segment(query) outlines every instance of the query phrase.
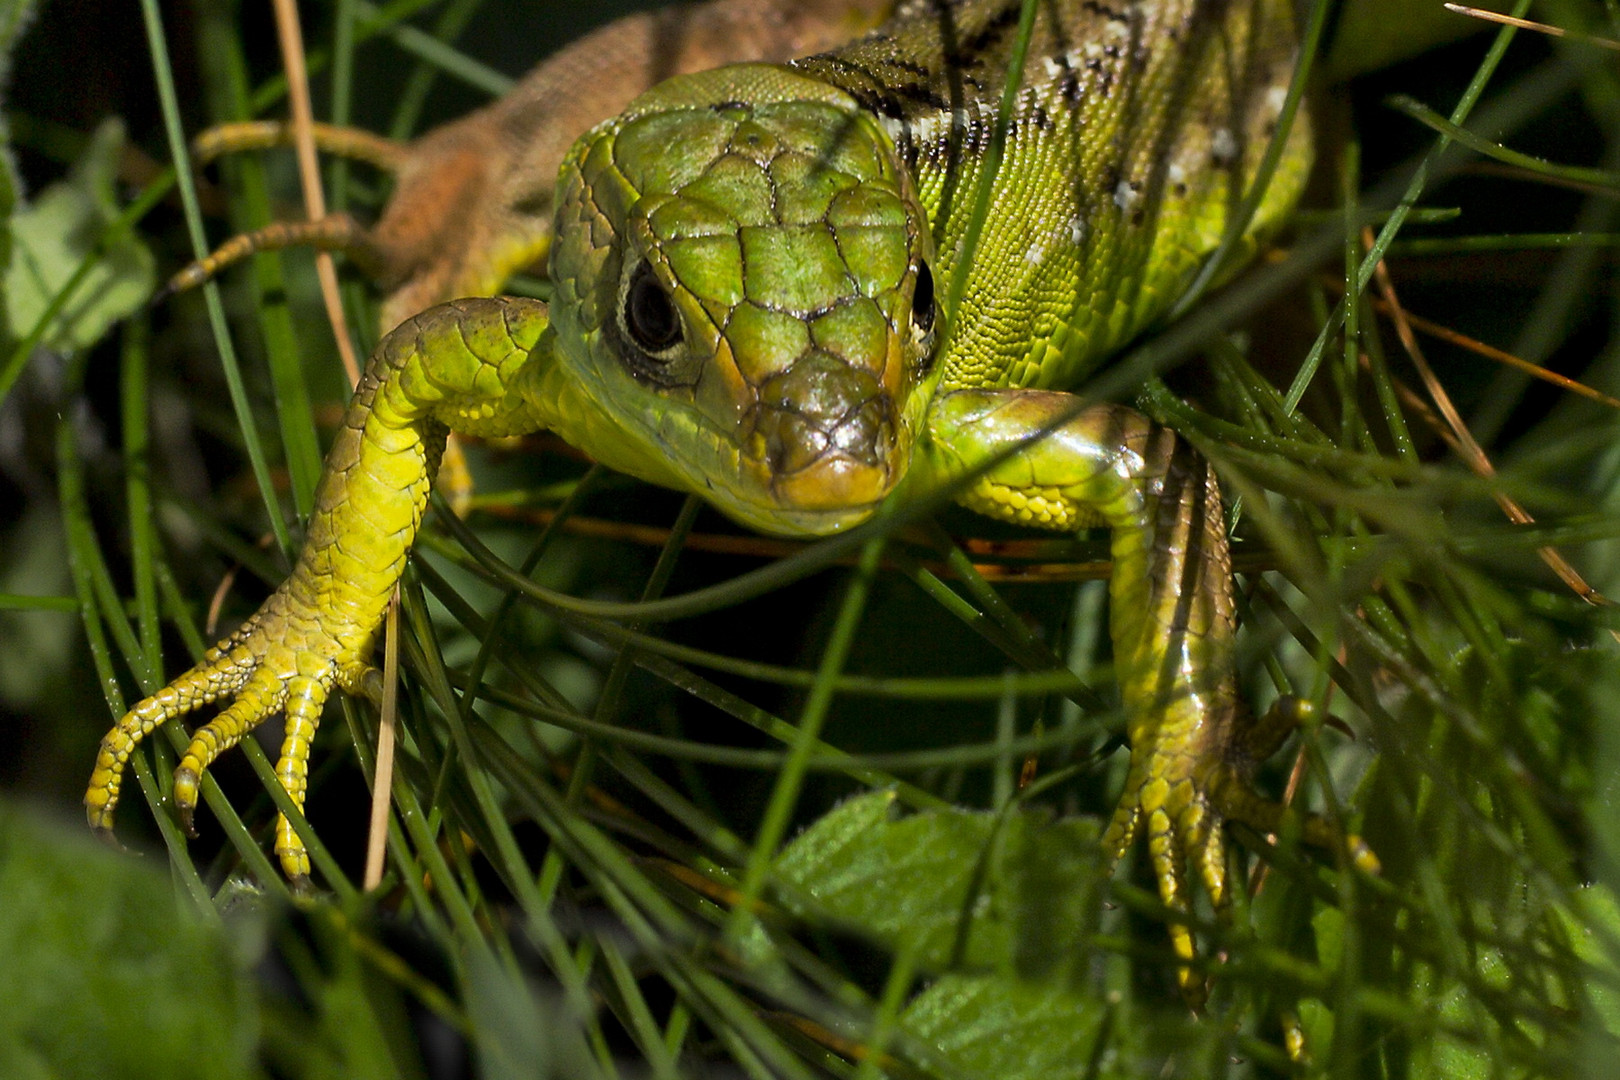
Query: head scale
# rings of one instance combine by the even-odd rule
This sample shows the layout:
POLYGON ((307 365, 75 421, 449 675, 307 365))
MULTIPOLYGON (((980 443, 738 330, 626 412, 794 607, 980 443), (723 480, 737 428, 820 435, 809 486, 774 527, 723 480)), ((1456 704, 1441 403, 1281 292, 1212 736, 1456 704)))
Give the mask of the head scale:
POLYGON ((822 534, 859 522, 904 475, 924 402, 917 389, 931 362, 934 314, 930 229, 910 183, 881 127, 842 91, 777 66, 741 65, 665 82, 577 143, 563 168, 551 271, 559 357, 627 443, 620 454, 588 439, 591 453, 618 468, 703 494, 727 513, 758 529, 791 534, 822 534))

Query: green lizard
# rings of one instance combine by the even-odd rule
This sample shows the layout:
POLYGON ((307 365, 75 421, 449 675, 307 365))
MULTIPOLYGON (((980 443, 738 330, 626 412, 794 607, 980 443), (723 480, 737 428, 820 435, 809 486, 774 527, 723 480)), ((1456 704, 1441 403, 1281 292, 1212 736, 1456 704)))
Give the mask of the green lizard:
MULTIPOLYGON (((463 299, 411 317, 376 348, 327 461, 305 544, 292 575, 243 627, 162 691, 136 705, 104 739, 85 800, 91 825, 110 829, 124 767, 138 742, 158 725, 221 698, 231 703, 196 733, 175 774, 175 804, 189 822, 203 769, 267 717, 284 710, 288 724, 277 776, 301 806, 311 737, 330 691, 374 692, 371 645, 423 513, 447 430, 502 437, 548 428, 616 470, 701 495, 738 521, 770 533, 818 537, 860 524, 884 504, 960 483, 963 504, 996 518, 1060 531, 1106 525, 1112 532, 1111 633, 1132 748, 1127 784, 1103 843, 1116 858, 1144 832, 1164 902, 1186 913, 1198 880, 1219 909, 1227 896, 1222 820, 1275 830, 1283 808, 1252 791, 1247 775, 1287 732, 1246 719, 1233 681, 1234 610, 1220 495, 1213 470, 1170 432, 1123 405, 1087 404, 1063 392, 1166 312, 1217 245, 1274 132, 1297 52, 1291 0, 1052 0, 1036 5, 1027 54, 1017 72, 1018 0, 909 0, 877 31, 844 47, 784 65, 741 64, 668 80, 581 138, 566 155, 555 190, 555 228, 535 242, 549 247, 553 300, 463 299), (981 191, 989 208, 970 258, 963 254, 981 191), (996 170, 985 163, 1004 121, 1005 157, 996 170), (1011 72, 1018 84, 1005 116, 998 105, 1011 72)), ((1312 154, 1304 117, 1286 133, 1282 163, 1244 234, 1251 245, 1282 221, 1298 198, 1312 154)), ((282 820, 275 847, 290 877, 310 872, 303 845, 282 820)), ((1364 869, 1377 867, 1366 848, 1308 817, 1307 839, 1348 846, 1364 869)), ((1181 957, 1194 955, 1190 929, 1172 926, 1181 957)))

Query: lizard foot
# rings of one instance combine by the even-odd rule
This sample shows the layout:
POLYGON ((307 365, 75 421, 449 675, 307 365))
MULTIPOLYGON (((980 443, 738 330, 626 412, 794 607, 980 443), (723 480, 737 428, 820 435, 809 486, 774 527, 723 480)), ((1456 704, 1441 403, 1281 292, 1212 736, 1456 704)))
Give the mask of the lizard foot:
MULTIPOLYGON (((90 826, 105 833, 111 831, 125 767, 139 743, 160 725, 217 700, 230 698, 232 703, 210 722, 196 730, 174 774, 174 801, 181 822, 190 835, 203 772, 218 757, 276 712, 286 713, 285 735, 276 769, 277 777, 296 805, 303 807, 309 750, 326 699, 334 687, 362 690, 371 683, 369 666, 359 663, 341 664, 332 658, 341 652, 338 641, 293 615, 294 604, 280 591, 240 631, 205 654, 203 662, 130 709, 103 739, 84 801, 90 826)), ((285 874, 295 882, 309 877, 310 865, 306 849, 283 814, 278 820, 275 848, 285 874)))
MULTIPOLYGON (((1235 741, 1231 756, 1209 755, 1175 738, 1148 739, 1133 745, 1125 790, 1101 842, 1107 859, 1117 862, 1145 831, 1150 861, 1162 901, 1174 915, 1191 918, 1193 879, 1203 884, 1218 918, 1227 918, 1230 908, 1226 847, 1221 827, 1225 821, 1241 822, 1267 834, 1279 832, 1288 813, 1297 814, 1302 838, 1311 845, 1344 852, 1354 866, 1370 875, 1379 873, 1378 859, 1359 836, 1344 834, 1319 815, 1294 811, 1255 792, 1247 778, 1252 763, 1267 758, 1308 714, 1308 704, 1288 697, 1235 741)), ((1186 1002, 1197 1010, 1207 995, 1206 980, 1195 971, 1196 945, 1189 922, 1172 919, 1168 928, 1177 963, 1177 981, 1186 1002)))

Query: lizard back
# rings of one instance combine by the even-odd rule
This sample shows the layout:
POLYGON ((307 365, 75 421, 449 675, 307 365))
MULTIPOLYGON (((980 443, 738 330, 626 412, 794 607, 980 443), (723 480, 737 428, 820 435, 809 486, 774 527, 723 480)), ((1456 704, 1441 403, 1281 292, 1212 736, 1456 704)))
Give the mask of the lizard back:
MULTIPOLYGON (((1217 244, 1274 131, 1297 51, 1288 0, 1052 0, 1039 5, 985 219, 948 341, 943 343, 941 389, 1012 386, 1054 388, 1071 387, 1165 311, 1217 244)), ((881 28, 843 48, 794 62, 794 68, 844 89, 882 120, 916 183, 932 221, 942 286, 955 272, 996 128, 1019 30, 1019 0, 912 0, 881 28)), ((1310 161, 1310 131, 1302 115, 1291 129, 1283 163, 1248 230, 1252 237, 1273 227, 1298 199, 1310 161)))

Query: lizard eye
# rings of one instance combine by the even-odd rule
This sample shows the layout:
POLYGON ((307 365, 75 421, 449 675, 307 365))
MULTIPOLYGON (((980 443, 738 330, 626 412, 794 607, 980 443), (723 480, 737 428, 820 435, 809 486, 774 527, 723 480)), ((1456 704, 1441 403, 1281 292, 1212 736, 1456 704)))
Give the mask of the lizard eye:
POLYGON ((629 336, 652 363, 666 362, 671 358, 666 351, 681 341, 681 327, 678 314, 671 299, 647 263, 643 262, 633 273, 625 292, 621 310, 624 327, 629 336))
POLYGON ((921 335, 925 336, 932 331, 935 320, 935 289, 933 276, 927 262, 918 262, 912 306, 912 321, 921 335))

